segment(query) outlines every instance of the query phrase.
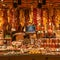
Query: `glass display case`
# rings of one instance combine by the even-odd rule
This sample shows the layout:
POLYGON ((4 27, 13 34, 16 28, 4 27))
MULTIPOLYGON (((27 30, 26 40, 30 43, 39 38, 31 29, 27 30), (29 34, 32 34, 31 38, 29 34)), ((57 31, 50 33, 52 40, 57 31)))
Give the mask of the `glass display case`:
MULTIPOLYGON (((11 44, 6 43, 4 39, 3 43, 0 43, 3 45, 0 45, 0 53, 1 51, 0 55, 19 55, 28 54, 28 55, 32 54, 35 55, 33 54, 37 55, 35 54, 48 55, 60 55, 60 38, 42 38, 38 39, 30 39, 26 40, 28 39, 24 40, 26 39, 22 40, 16 41, 11 42, 11 44)), ((8 41, 7 40, 7 42, 8 42, 8 41)), ((10 42, 9 41, 9 43, 10 43, 10 42)))

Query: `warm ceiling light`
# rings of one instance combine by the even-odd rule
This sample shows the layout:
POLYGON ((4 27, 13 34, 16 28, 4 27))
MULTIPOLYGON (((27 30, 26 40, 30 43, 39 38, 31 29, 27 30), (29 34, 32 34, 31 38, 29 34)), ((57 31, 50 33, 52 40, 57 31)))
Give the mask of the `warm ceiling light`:
POLYGON ((0 0, 0 1, 4 1, 2 0, 0 0))
POLYGON ((37 7, 40 8, 42 8, 42 4, 41 0, 39 0, 38 3, 37 7))
POLYGON ((39 3, 42 3, 42 0, 38 0, 39 3))

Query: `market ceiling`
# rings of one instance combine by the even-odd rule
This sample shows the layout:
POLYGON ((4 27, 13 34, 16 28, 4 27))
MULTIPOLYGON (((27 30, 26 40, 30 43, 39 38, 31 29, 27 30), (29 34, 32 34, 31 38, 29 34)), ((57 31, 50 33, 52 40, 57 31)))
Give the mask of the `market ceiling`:
MULTIPOLYGON (((21 5, 18 6, 23 7, 30 7, 32 4, 35 8, 37 6, 38 2, 36 1, 40 1, 38 0, 21 0, 21 5)), ((15 1, 18 2, 18 0, 0 0, 0 7, 1 7, 3 3, 3 5, 6 4, 6 6, 11 7, 13 6, 13 2, 15 1), (1 1, 2 1, 2 2, 1 3, 1 1)), ((59 6, 60 6, 60 0, 46 0, 47 5, 46 3, 47 7, 49 2, 51 4, 57 5, 58 2, 59 6)), ((43 0, 40 0, 41 1, 43 0)))
MULTIPOLYGON (((20 0, 26 2, 27 1, 28 2, 37 1, 39 0, 20 0)), ((45 0, 47 1, 58 2, 60 1, 60 0, 45 0)), ((13 0, 4 0, 2 1, 12 2, 13 0)), ((15 0, 16 1, 18 0, 15 0)))

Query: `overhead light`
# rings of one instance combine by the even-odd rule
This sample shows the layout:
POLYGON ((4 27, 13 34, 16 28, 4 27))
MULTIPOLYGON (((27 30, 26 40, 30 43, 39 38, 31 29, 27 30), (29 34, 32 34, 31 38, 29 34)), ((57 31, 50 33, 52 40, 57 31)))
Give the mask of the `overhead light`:
POLYGON ((40 0, 37 2, 42 3, 42 1, 40 0))
POLYGON ((38 3, 37 7, 40 8, 42 8, 42 4, 41 0, 39 0, 38 3))
POLYGON ((17 8, 17 2, 18 1, 14 0, 13 5, 14 8, 17 8))
POLYGON ((0 1, 4 1, 5 0, 0 0, 0 1))
POLYGON ((38 3, 37 7, 40 8, 42 8, 42 3, 38 3))

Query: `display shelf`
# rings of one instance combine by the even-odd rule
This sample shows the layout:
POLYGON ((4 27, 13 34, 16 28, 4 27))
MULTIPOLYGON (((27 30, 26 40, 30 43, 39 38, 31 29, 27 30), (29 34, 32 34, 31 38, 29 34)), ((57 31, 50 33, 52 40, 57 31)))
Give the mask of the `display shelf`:
POLYGON ((21 55, 25 54, 32 55, 30 54, 35 55, 33 54, 37 55, 35 54, 39 55, 37 54, 46 55, 60 55, 60 39, 58 38, 42 38, 35 40, 33 44, 28 44, 24 45, 23 42, 24 41, 19 40, 21 41, 14 41, 10 44, 12 45, 8 45, 10 46, 4 44, 3 46, 0 46, 0 52, 4 52, 6 56, 7 55, 15 55, 13 54, 17 55, 21 55))

